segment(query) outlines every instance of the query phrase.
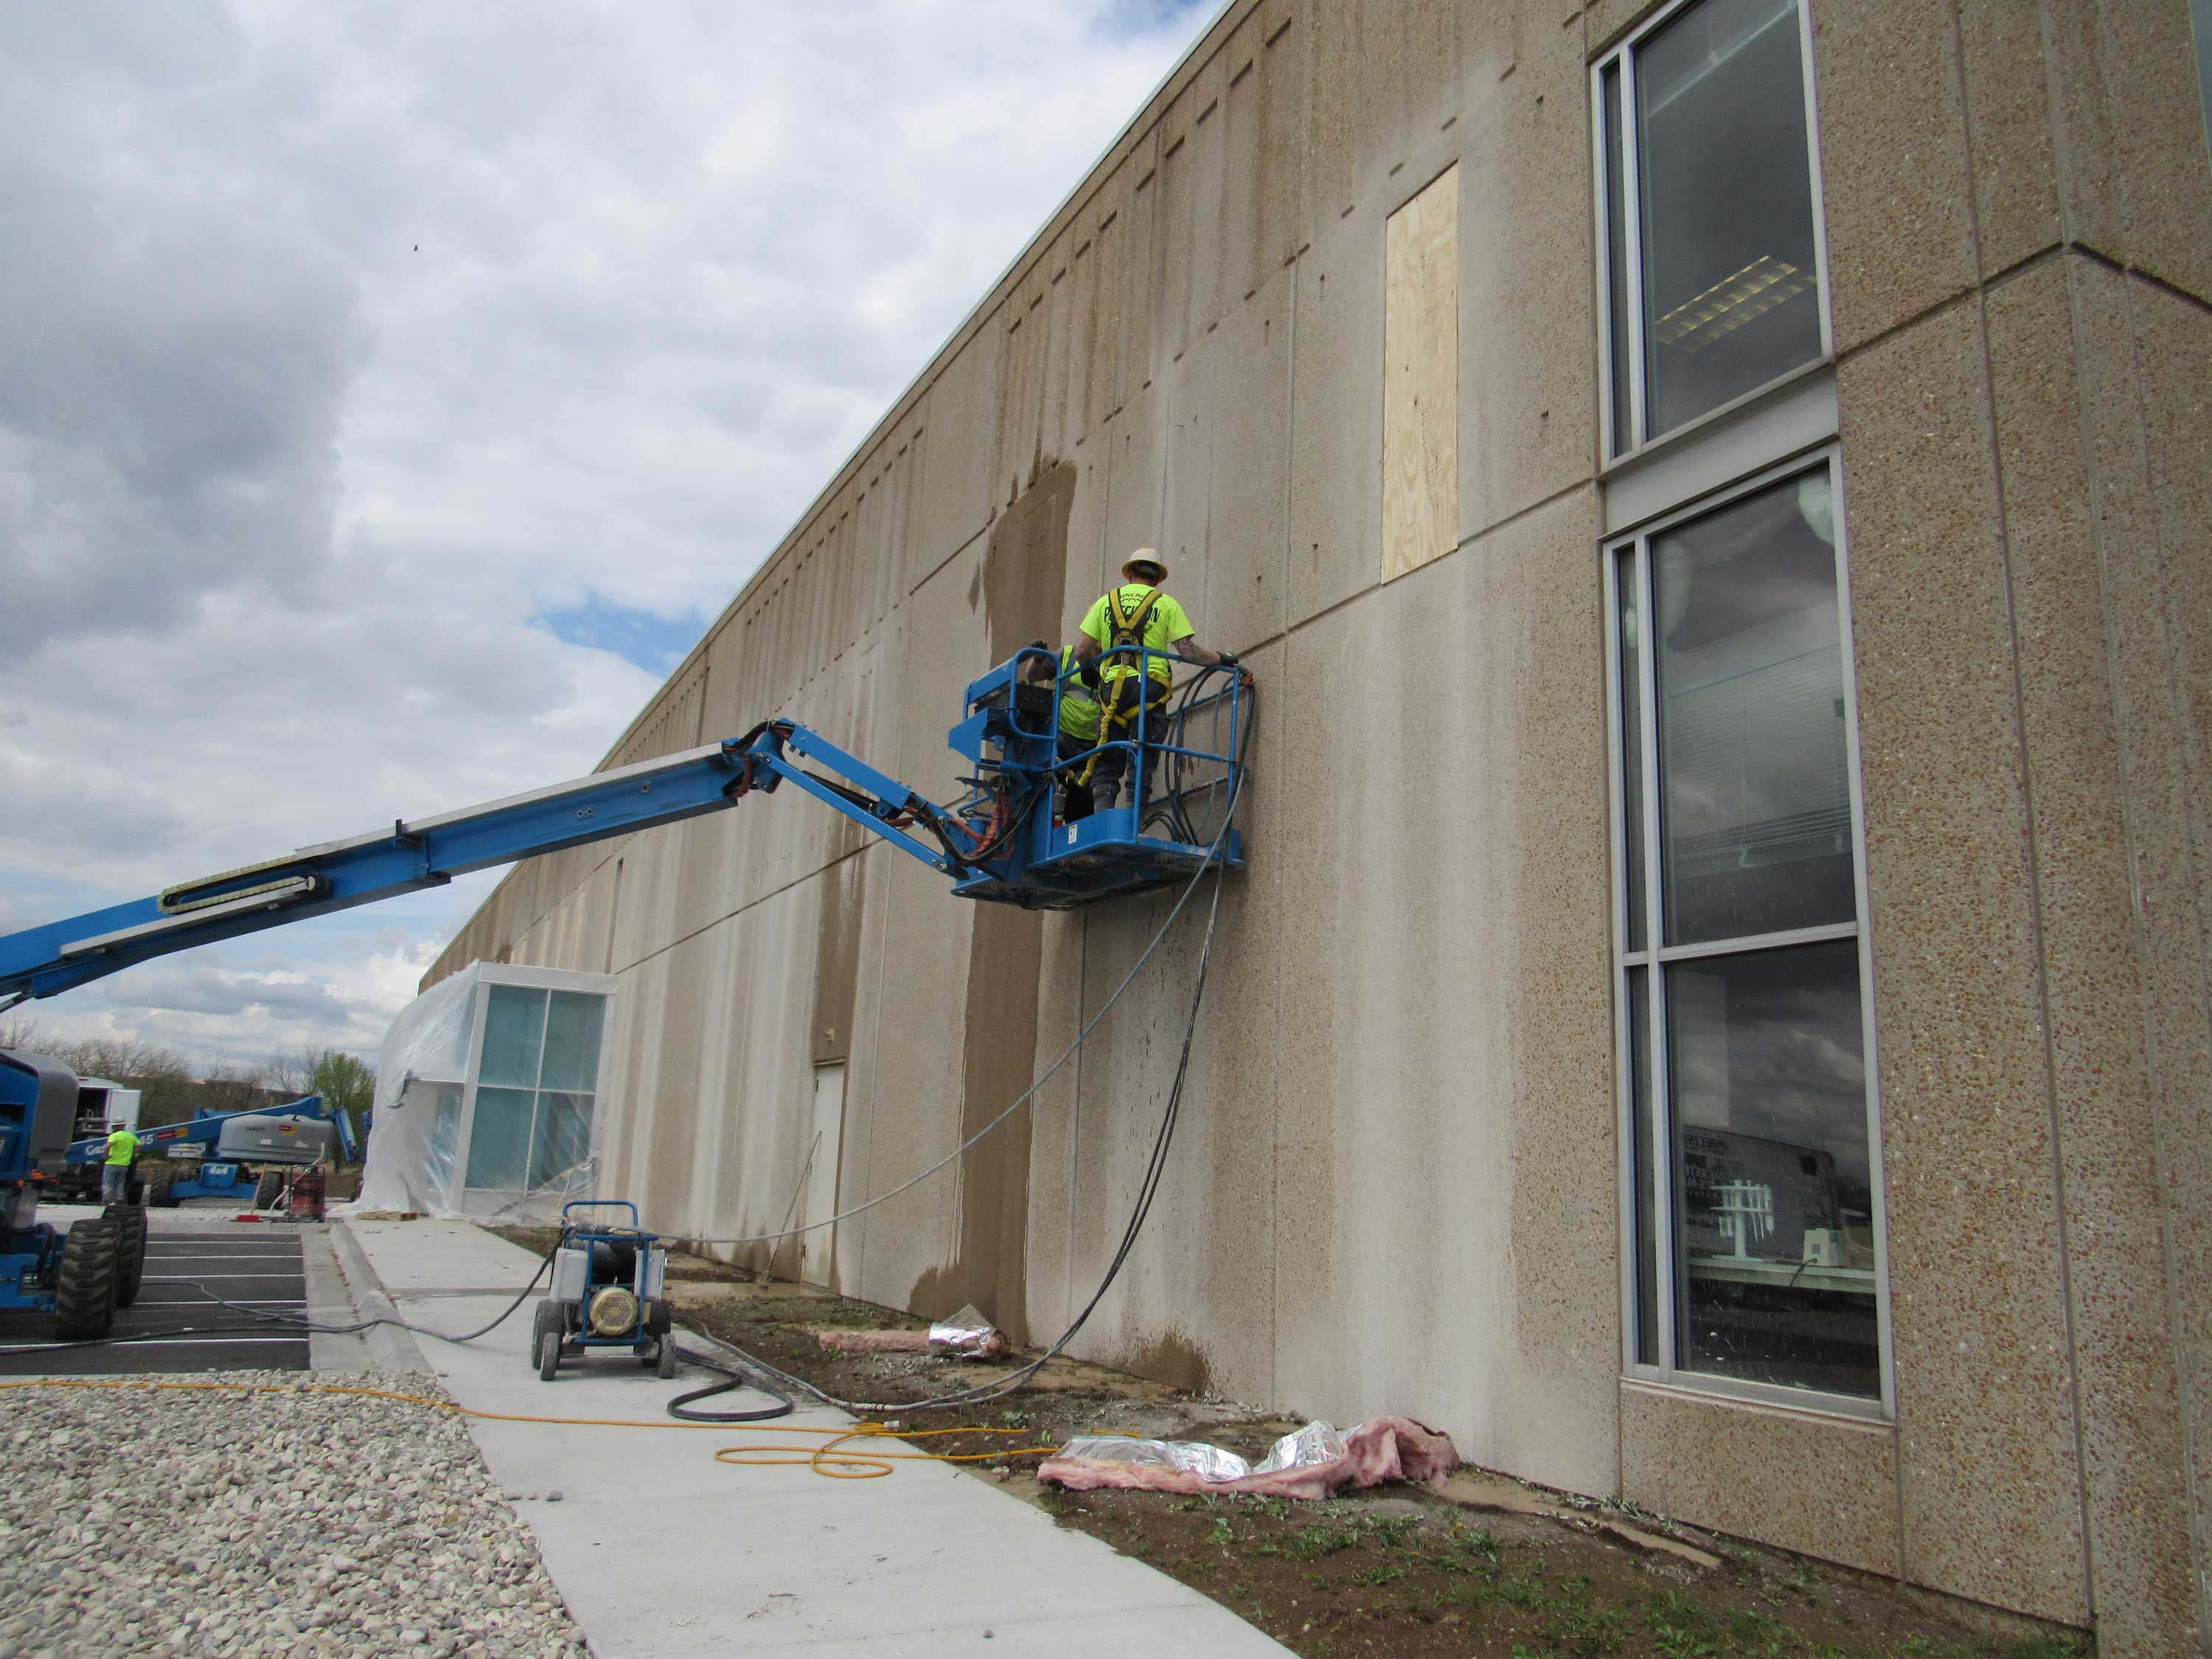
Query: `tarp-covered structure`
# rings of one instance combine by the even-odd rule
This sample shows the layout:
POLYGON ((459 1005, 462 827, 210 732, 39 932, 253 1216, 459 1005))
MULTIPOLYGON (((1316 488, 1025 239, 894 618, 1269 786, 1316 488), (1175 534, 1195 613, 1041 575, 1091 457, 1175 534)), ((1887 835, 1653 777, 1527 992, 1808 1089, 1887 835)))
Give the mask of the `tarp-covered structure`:
POLYGON ((388 1211, 477 1219, 550 1219, 567 1200, 593 1194, 600 1136, 604 1036, 618 981, 610 975, 478 962, 439 981, 400 1012, 381 1048, 364 1177, 356 1212, 388 1211))

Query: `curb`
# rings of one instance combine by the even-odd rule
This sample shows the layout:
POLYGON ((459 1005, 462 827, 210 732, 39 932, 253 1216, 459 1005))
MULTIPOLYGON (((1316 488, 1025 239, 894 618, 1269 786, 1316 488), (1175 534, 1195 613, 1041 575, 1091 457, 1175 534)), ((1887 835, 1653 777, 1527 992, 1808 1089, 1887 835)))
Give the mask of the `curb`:
MULTIPOLYGON (((399 1312, 365 1252, 344 1220, 333 1218, 329 1233, 337 1266, 355 1304, 363 1317, 398 1318, 399 1312)), ((433 1369, 413 1335, 392 1325, 376 1325, 360 1334, 367 1347, 373 1370, 426 1373, 433 1369)))

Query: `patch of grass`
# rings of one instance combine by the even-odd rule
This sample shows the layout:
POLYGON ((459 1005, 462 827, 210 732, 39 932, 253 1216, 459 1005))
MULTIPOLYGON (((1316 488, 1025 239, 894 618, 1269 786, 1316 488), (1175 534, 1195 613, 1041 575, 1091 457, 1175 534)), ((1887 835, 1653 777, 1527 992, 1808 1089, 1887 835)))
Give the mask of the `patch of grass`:
POLYGON ((1363 1540, 1357 1528, 1334 1525, 1325 1521, 1316 1521, 1304 1527, 1290 1541, 1286 1548, 1289 1554, 1298 1559, 1313 1559, 1361 1547, 1363 1540))
POLYGON ((2003 1659, 2084 1659, 2087 1650, 2070 1642, 2039 1637, 2011 1644, 2002 1650, 2003 1659))
POLYGON ((1349 1574, 1346 1582, 1350 1584, 1365 1587, 1376 1587, 1392 1581, 1405 1578, 1407 1571, 1402 1567, 1379 1564, 1375 1566, 1349 1574))
POLYGON ((1233 1534, 1229 1518, 1225 1516, 1218 1516, 1215 1520, 1206 1540, 1211 1546, 1225 1547, 1233 1542, 1233 1534))

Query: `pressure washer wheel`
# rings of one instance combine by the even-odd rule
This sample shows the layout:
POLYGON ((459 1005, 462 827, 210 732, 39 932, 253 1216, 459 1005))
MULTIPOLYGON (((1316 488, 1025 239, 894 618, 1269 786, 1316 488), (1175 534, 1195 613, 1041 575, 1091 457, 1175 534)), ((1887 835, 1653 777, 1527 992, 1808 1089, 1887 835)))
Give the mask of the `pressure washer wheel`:
POLYGON ((87 1340, 105 1336, 112 1327, 118 1288, 119 1227, 114 1220, 105 1215, 77 1221, 70 1228, 64 1243, 56 1284, 55 1329, 58 1339, 67 1341, 87 1340))
POLYGON ((677 1354, 671 1337, 665 1335, 659 1340, 656 1369, 657 1376, 664 1381, 675 1377, 677 1368, 677 1354))
POLYGON ((102 1217, 117 1224, 118 1243, 115 1305, 126 1308, 134 1304, 143 1279, 149 1224, 143 1206, 133 1204, 107 1205, 102 1217))
POLYGON ((538 1304, 533 1318, 532 1356, 541 1380, 552 1381, 557 1370, 560 1347, 564 1322, 560 1304, 549 1300, 538 1304))

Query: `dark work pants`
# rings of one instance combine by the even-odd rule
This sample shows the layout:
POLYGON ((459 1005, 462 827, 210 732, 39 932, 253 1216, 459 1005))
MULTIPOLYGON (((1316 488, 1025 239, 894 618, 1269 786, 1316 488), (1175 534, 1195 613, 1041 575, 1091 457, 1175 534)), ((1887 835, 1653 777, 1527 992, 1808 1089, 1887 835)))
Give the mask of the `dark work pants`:
MULTIPOLYGON (((1079 767, 1060 775, 1064 787, 1061 817, 1064 822, 1072 823, 1090 817, 1095 809, 1093 793, 1090 784, 1077 781, 1082 768, 1079 767)), ((1094 744, 1062 732, 1058 738, 1058 758, 1064 763, 1092 749, 1094 744)))
MULTIPOLYGON (((1153 701, 1146 706, 1143 724, 1143 795, 1151 795, 1158 757, 1156 745, 1166 738, 1168 728, 1168 688, 1154 680, 1152 686, 1153 701)), ((1130 717, 1126 726, 1109 719, 1102 735, 1116 739, 1135 740, 1139 734, 1133 708, 1133 682, 1126 679, 1115 683, 1115 704, 1130 708, 1130 717)), ((1093 789, 1102 792, 1109 782, 1118 786, 1123 780, 1129 755, 1126 750, 1109 749, 1100 755, 1092 781, 1093 789)), ((1141 800, 1117 799, 1116 805, 1141 805, 1141 800)))

